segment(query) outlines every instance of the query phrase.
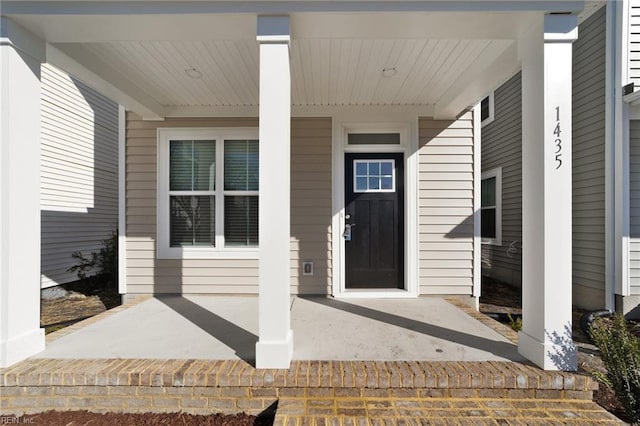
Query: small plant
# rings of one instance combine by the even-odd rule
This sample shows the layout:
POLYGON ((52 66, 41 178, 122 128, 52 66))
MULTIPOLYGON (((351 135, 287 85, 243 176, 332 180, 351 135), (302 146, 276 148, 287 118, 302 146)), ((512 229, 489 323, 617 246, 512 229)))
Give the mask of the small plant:
POLYGON ((598 348, 607 370, 606 374, 594 372, 596 378, 610 387, 615 393, 630 419, 634 423, 640 423, 640 340, 629 331, 624 315, 614 314, 609 320, 599 319, 595 320, 589 330, 590 337, 598 348))
POLYGON ((519 315, 514 318, 510 313, 507 313, 507 317, 509 321, 509 325, 513 331, 517 332, 521 331, 522 327, 522 319, 519 315))
POLYGON ((85 280, 91 276, 94 276, 99 279, 103 280, 108 283, 113 283, 117 282, 118 274, 118 235, 117 230, 113 230, 108 238, 103 241, 103 248, 98 252, 93 252, 87 257, 82 252, 78 251, 72 253, 73 258, 78 259, 79 263, 68 269, 69 272, 76 272, 79 279, 85 280))

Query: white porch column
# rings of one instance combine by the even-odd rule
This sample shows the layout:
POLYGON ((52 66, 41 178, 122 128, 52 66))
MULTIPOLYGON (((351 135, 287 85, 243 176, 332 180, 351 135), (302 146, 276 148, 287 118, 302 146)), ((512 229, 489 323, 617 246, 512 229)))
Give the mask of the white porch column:
POLYGON ((288 16, 258 16, 258 38, 260 45, 259 119, 260 175, 259 237, 260 241, 259 280, 259 340, 256 346, 256 368, 289 368, 293 350, 293 337, 290 322, 290 135, 291 86, 289 54, 290 29, 288 16))
POLYGON ((0 367, 6 367, 43 350, 45 346, 44 331, 40 327, 40 67, 45 57, 45 46, 43 42, 6 18, 0 18, 0 367))
POLYGON ((522 129, 523 187, 523 328, 519 335, 519 353, 546 370, 575 370, 577 366, 577 353, 571 337, 572 271, 572 163, 571 159, 572 129, 571 93, 572 89, 572 43, 577 37, 577 17, 573 15, 547 15, 521 40, 523 117, 522 129))

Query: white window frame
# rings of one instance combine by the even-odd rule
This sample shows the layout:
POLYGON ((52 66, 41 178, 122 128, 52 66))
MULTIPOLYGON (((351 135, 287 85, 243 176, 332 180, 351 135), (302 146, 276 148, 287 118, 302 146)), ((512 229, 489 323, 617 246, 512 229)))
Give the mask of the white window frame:
MULTIPOLYGON (((259 247, 224 247, 224 195, 234 195, 259 196, 259 191, 224 191, 224 140, 235 139, 258 140, 258 128, 160 128, 157 137, 158 142, 157 151, 158 158, 157 165, 157 259, 257 259, 259 254, 259 247), (216 197, 215 208, 215 247, 205 246, 170 247, 170 225, 169 180, 170 160, 169 145, 171 140, 216 140, 216 180, 215 191, 210 191, 216 197)), ((190 195, 198 195, 200 191, 190 193, 190 195)))
POLYGON ((488 98, 488 102, 489 106, 488 105, 489 116, 485 119, 481 121, 481 126, 484 126, 494 121, 495 115, 495 109, 494 92, 492 92, 480 101, 480 106, 483 100, 488 98))
MULTIPOLYGON (((496 238, 481 238, 482 244, 485 244, 501 246, 502 244, 502 167, 497 167, 481 173, 481 185, 483 180, 491 178, 495 178, 495 193, 496 203, 495 207, 496 211, 496 238)), ((482 202, 480 205, 480 210, 482 210, 482 202)), ((481 186, 477 189, 481 191, 481 186)))

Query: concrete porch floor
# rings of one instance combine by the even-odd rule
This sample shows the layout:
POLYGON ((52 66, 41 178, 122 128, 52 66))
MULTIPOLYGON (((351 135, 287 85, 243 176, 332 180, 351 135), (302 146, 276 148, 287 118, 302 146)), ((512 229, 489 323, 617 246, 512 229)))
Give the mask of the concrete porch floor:
MULTIPOLYGON (((441 298, 395 299, 359 299, 339 300, 322 297, 293 297, 291 307, 292 326, 294 334, 294 360, 465 361, 525 361, 518 353, 516 345, 497 332, 441 298)), ((188 359, 243 360, 252 363, 255 357, 255 344, 257 340, 257 297, 206 296, 161 296, 145 300, 115 311, 65 333, 57 332, 48 340, 46 349, 33 358, 90 359, 138 358, 143 359, 188 359)))

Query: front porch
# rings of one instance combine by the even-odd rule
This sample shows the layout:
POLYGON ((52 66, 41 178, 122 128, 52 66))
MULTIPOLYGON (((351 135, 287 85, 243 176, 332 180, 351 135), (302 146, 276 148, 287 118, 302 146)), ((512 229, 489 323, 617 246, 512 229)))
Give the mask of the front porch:
MULTIPOLYGON (((206 2, 203 9, 168 9, 160 2, 150 2, 131 15, 121 10, 110 16, 110 1, 100 10, 74 9, 52 1, 49 11, 35 10, 13 1, 2 13, 3 59, 10 71, 2 77, 2 159, 9 166, 0 185, 7 203, 2 218, 2 253, 6 253, 2 279, 0 366, 9 366, 44 349, 44 337, 38 326, 37 254, 39 247, 38 186, 40 63, 51 62, 90 83, 121 104, 120 200, 121 290, 123 294, 175 293, 179 296, 147 303, 197 325, 184 350, 198 341, 219 340, 225 356, 255 357, 258 368, 290 368, 291 359, 323 359, 319 352, 352 359, 422 359, 421 347, 460 362, 479 352, 479 361, 516 354, 516 347, 473 329, 459 329, 468 323, 444 305, 420 307, 420 298, 392 310, 388 301, 359 304, 312 299, 291 299, 306 275, 301 265, 325 265, 317 286, 337 297, 346 285, 346 228, 352 226, 346 204, 345 153, 358 151, 402 153, 406 175, 398 177, 398 194, 392 211, 408 225, 394 228, 393 248, 406 257, 392 256, 398 280, 387 287, 404 291, 406 296, 455 294, 472 299, 480 296, 480 99, 519 68, 523 73, 523 147, 524 237, 527 260, 524 270, 523 325, 518 351, 544 369, 575 369, 575 348, 567 340, 571 300, 570 110, 571 44, 575 38, 581 2, 453 2, 448 6, 429 1, 380 9, 370 1, 319 7, 311 2, 268 2, 259 7, 219 9, 221 2, 206 2), (194 184, 195 167, 186 188, 171 189, 171 142, 206 140, 212 161, 203 164, 202 188, 194 184), (224 187, 224 151, 228 141, 258 141, 259 162, 243 172, 260 176, 249 188, 224 187), (241 317, 229 319, 181 294, 259 294, 241 317), (348 145, 348 132, 391 132, 401 134, 400 143, 348 145), (241 247, 226 243, 228 218, 247 217, 241 247), (313 332, 294 333, 308 313, 328 308, 335 328, 308 316, 313 332), (161 138, 156 128, 173 124, 206 134, 161 138), (183 217, 191 242, 168 239, 174 218, 183 217), (201 196, 210 217, 201 220, 210 228, 195 237, 195 219, 201 196), (325 131, 296 126, 296 119, 327 118, 325 131), (225 199, 246 202, 246 214, 235 215, 224 206, 225 199), (398 337, 398 353, 371 345, 383 336, 389 342, 398 337), (441 310, 446 323, 425 321, 422 312, 441 310), (328 344, 344 331, 349 348, 333 348, 328 344), (189 196, 185 211, 171 211, 170 202, 189 196), (369 332, 361 318, 374 319, 386 329, 369 332), (299 247, 312 244, 311 256, 301 257, 299 247), (415 303, 411 318, 396 316, 415 303), (296 305, 309 305, 295 322, 296 305), (221 127, 234 127, 243 135, 221 132, 221 127)), ((161 330, 149 347, 161 341, 174 343, 163 334, 178 326, 159 327, 152 313, 115 324, 112 336, 121 336, 151 318, 155 321, 139 331, 146 338, 161 330)), ((385 179, 374 161, 362 179, 385 179)), ((389 192, 375 184, 353 190, 389 192)), ((95 342, 114 343, 96 333, 95 342)), ((83 357, 79 346, 68 356, 83 357)))
POLYGON ((49 335, 47 350, 0 372, 0 404, 5 415, 37 413, 49 409, 106 412, 184 412, 198 414, 247 412, 275 414, 275 424, 419 424, 427 420, 436 424, 460 421, 487 424, 527 424, 573 420, 617 425, 616 419, 590 401, 595 382, 588 376, 573 373, 541 371, 518 355, 514 335, 455 299, 423 298, 408 300, 358 300, 340 301, 318 297, 295 297, 291 305, 292 327, 297 339, 290 369, 256 369, 253 364, 258 329, 255 297, 170 296, 141 299, 49 335))

